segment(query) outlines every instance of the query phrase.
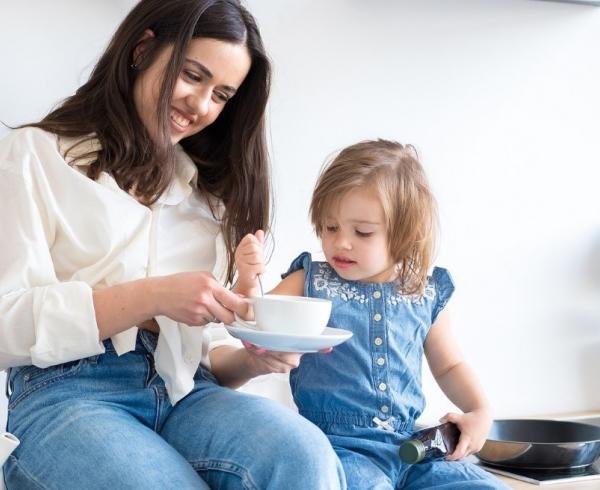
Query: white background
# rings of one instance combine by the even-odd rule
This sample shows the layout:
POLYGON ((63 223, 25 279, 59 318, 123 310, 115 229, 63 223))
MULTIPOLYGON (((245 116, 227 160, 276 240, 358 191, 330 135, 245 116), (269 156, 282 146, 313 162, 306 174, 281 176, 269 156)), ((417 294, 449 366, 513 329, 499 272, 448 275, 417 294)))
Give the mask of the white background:
MULTIPOLYGON (((600 409, 600 140, 599 136, 600 92, 600 8, 530 0, 380 0, 368 3, 362 0, 253 0, 246 2, 258 20, 274 64, 274 84, 269 113, 276 204, 275 247, 265 284, 272 287, 292 259, 303 250, 319 251, 306 215, 314 180, 327 154, 364 138, 384 137, 412 143, 418 147, 440 205, 442 236, 437 263, 450 269, 458 288, 451 303, 455 330, 467 358, 481 379, 499 418, 600 409)), ((40 118, 59 99, 70 94, 82 81, 132 1, 36 0, 0 1, 0 120, 13 125, 40 118)), ((427 374, 424 381, 429 404, 424 418, 432 422, 452 408, 427 374)), ((278 377, 275 383, 259 383, 258 391, 279 390, 285 383, 278 377)), ((5 416, 4 402, 0 402, 0 422, 5 416)))

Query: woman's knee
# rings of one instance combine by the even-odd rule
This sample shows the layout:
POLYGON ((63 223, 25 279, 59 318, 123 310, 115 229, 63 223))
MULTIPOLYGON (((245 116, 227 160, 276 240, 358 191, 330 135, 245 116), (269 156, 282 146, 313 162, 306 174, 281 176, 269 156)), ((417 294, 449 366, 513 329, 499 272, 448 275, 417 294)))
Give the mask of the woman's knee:
POLYGON ((290 481, 293 477, 299 484, 298 488, 333 489, 345 488, 345 478, 342 466, 326 435, 317 427, 294 411, 275 401, 252 395, 240 394, 237 421, 229 430, 235 430, 242 441, 253 441, 248 445, 258 453, 264 466, 269 466, 274 471, 269 483, 290 481))
POLYGON ((294 473, 299 471, 306 475, 311 474, 315 476, 315 481, 320 481, 322 486, 314 488, 345 488, 344 471, 338 457, 325 434, 316 426, 295 412, 284 407, 275 402, 270 402, 264 406, 268 412, 266 419, 254 421, 255 432, 260 438, 261 455, 265 460, 272 461, 275 471, 294 473))

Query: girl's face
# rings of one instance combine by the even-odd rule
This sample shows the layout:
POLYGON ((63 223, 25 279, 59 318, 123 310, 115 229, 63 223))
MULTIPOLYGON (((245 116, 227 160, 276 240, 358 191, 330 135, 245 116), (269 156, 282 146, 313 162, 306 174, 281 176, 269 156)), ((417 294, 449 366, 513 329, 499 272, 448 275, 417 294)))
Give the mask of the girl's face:
POLYGON ((331 210, 326 217, 321 237, 322 246, 327 261, 341 277, 347 280, 356 280, 366 282, 388 282, 396 278, 396 269, 388 251, 386 222, 383 208, 377 194, 372 190, 365 188, 356 188, 344 195, 335 208, 331 210))
MULTIPOLYGON (((236 93, 249 71, 251 64, 251 59, 246 46, 208 38, 200 38, 192 40, 186 53, 183 68, 177 80, 171 100, 170 119, 171 142, 175 144, 183 139, 199 132, 215 121, 229 99, 236 93)), ((152 137, 156 140, 159 133, 157 111, 160 88, 164 73, 171 56, 172 46, 168 46, 159 55, 152 65, 146 70, 141 72, 134 85, 134 100, 139 116, 152 137)))

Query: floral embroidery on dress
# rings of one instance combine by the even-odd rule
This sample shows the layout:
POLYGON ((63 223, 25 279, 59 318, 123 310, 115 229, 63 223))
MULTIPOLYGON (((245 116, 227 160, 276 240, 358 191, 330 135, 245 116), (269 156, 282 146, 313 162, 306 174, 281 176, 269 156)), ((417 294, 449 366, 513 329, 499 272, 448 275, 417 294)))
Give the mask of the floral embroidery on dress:
POLYGON ((360 292, 356 286, 352 286, 339 280, 334 274, 330 266, 325 263, 319 263, 319 271, 314 274, 313 279, 313 285, 316 291, 325 291, 328 297, 334 298, 339 296, 344 301, 355 301, 364 304, 368 303, 368 297, 360 292))
POLYGON ((435 288, 433 284, 428 284, 425 289, 422 295, 405 295, 398 293, 387 298, 387 304, 395 306, 399 303, 410 304, 415 304, 421 306, 423 305, 425 299, 432 300, 435 298, 436 292, 435 288))
MULTIPOLYGON (((313 276, 313 286, 316 291, 324 291, 328 297, 334 298, 338 297, 344 301, 355 301, 362 304, 367 304, 369 300, 368 296, 360 292, 358 287, 347 283, 340 279, 330 266, 326 263, 318 263, 318 271, 313 276)), ((422 294, 405 295, 397 292, 387 297, 386 301, 389 305, 396 306, 400 303, 407 304, 413 304, 422 306, 426 300, 434 300, 436 295, 436 290, 434 285, 429 283, 422 294)))

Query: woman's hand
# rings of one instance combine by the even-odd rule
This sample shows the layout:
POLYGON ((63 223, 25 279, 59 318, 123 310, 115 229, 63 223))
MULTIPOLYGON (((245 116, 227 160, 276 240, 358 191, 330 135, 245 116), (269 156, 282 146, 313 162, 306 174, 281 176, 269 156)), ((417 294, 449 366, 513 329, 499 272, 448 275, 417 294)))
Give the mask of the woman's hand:
POLYGON ((486 407, 462 414, 454 413, 449 413, 440 419, 440 423, 451 422, 456 424, 461 432, 460 438, 456 448, 452 453, 445 458, 449 461, 459 460, 479 451, 484 444, 492 424, 492 418, 491 413, 486 407))
POLYGON ((151 278, 153 285, 150 301, 154 301, 157 311, 153 316, 164 315, 175 321, 194 326, 200 326, 212 322, 222 322, 230 325, 234 320, 233 312, 242 313, 247 310, 247 305, 239 296, 220 285, 213 275, 207 272, 186 272, 166 276, 151 278))
POLYGON ((264 272, 264 256, 263 251, 264 233, 261 229, 254 234, 247 234, 240 242, 235 252, 235 261, 238 272, 238 282, 236 285, 235 291, 249 296, 253 296, 254 291, 257 286, 257 277, 264 272))

